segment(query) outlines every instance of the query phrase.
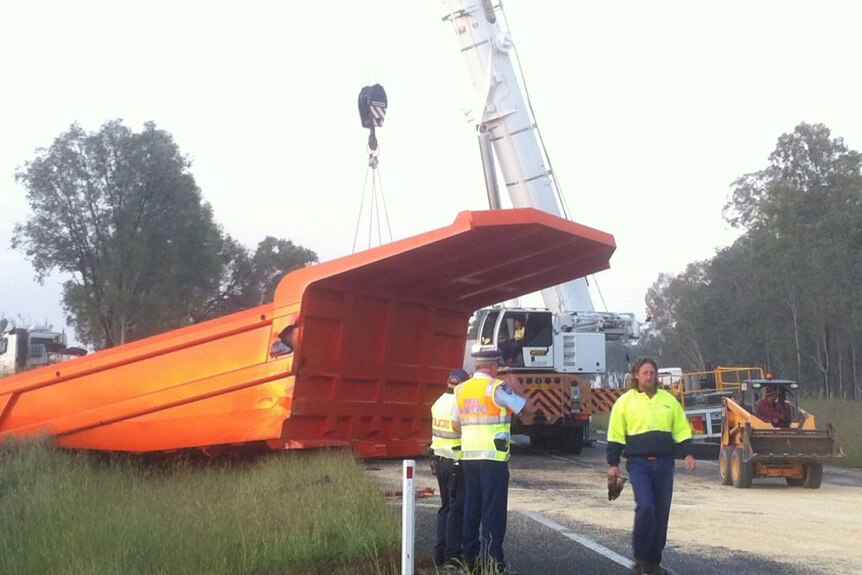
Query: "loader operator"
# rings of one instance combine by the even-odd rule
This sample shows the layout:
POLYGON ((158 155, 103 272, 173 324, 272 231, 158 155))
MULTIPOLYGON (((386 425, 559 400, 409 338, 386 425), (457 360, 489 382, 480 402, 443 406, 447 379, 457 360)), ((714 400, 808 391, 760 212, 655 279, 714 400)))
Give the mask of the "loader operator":
POLYGON ((662 575, 668 573, 661 565, 662 553, 666 543, 668 522, 672 498, 674 471, 674 455, 677 450, 683 455, 687 470, 692 471, 696 468, 696 461, 689 452, 692 434, 681 405, 671 393, 657 387, 657 363, 652 358, 641 358, 634 362, 631 371, 632 388, 620 397, 613 406, 608 426, 607 441, 607 461, 609 465, 608 477, 618 477, 620 458, 625 450, 626 465, 636 504, 633 534, 633 549, 636 562, 631 571, 635 575, 662 575))
POLYGON ((788 427, 790 423, 790 418, 788 409, 783 390, 775 386, 767 388, 764 398, 757 402, 756 407, 756 416, 765 422, 771 423, 775 427, 788 427))
POLYGON ((454 565, 463 560, 462 547, 463 512, 464 502, 464 479, 460 463, 461 455, 461 439, 460 432, 453 424, 452 414, 455 407, 454 388, 470 378, 465 370, 457 369, 448 374, 447 389, 431 407, 432 423, 432 461, 436 474, 441 501, 441 505, 437 514, 437 540, 434 550, 434 562, 436 567, 442 568, 446 565, 454 565))

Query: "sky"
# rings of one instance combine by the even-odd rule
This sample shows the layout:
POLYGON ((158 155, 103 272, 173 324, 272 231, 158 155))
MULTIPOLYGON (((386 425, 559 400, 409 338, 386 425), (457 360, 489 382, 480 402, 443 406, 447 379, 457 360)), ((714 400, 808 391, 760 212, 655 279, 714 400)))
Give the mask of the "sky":
MULTIPOLYGON (((224 230, 251 248, 268 235, 290 239, 326 261, 352 253, 358 223, 366 247, 370 223, 359 217, 367 169, 366 132, 361 126, 355 102, 361 86, 380 82, 390 99, 385 125, 380 129, 380 185, 395 240, 450 224, 459 211, 488 208, 474 130, 463 114, 476 100, 450 24, 443 22, 444 4, 438 0, 218 1, 149 2, 10 0, 0 5, 0 315, 64 327, 59 274, 39 284, 23 254, 10 248, 13 226, 29 216, 25 192, 13 174, 76 121, 88 132, 117 117, 138 132, 148 120, 172 134, 181 151, 192 160, 191 171, 224 230)), ((660 273, 680 273, 691 262, 709 258, 740 235, 721 216, 736 177, 764 168, 779 136, 802 122, 825 124, 852 149, 862 150, 862 84, 859 80, 861 4, 851 1, 595 2, 547 0, 508 0, 503 4, 538 123, 573 220, 614 235, 617 247, 609 269, 591 278, 595 309, 645 315, 644 295, 660 273)))

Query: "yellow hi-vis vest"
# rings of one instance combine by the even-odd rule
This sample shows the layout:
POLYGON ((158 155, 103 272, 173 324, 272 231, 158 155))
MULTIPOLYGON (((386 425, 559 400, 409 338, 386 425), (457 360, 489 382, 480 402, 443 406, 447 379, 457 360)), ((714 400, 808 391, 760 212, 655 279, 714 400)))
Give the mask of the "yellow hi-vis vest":
POLYGON ((455 404, 454 393, 443 393, 432 406, 431 410, 432 420, 432 441, 431 446, 435 455, 451 459, 461 459, 461 437, 459 432, 453 429, 452 411, 455 404))
POLYGON ((474 377, 455 388, 455 395, 461 426, 462 460, 484 460, 507 461, 509 457, 508 439, 505 450, 498 450, 493 439, 499 434, 508 437, 510 433, 511 417, 509 410, 496 404, 494 394, 497 388, 504 383, 500 380, 483 377, 474 377))

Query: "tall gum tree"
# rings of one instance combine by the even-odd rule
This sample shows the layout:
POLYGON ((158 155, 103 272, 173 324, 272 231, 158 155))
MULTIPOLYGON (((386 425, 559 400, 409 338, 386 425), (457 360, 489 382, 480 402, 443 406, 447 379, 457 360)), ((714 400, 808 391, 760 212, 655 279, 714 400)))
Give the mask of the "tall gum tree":
POLYGON ((211 207, 204 200, 191 172, 189 159, 182 155, 170 134, 149 123, 136 133, 117 120, 106 122, 96 133, 88 133, 75 123, 16 172, 16 179, 26 190, 31 213, 26 221, 15 226, 11 244, 28 256, 41 282, 52 271, 64 272, 70 278, 63 283, 63 305, 81 343, 97 348, 109 347, 253 305, 264 299, 260 268, 267 266, 270 277, 318 260, 314 253, 284 240, 266 240, 284 245, 282 257, 259 263, 248 250, 234 241, 215 223, 211 207))

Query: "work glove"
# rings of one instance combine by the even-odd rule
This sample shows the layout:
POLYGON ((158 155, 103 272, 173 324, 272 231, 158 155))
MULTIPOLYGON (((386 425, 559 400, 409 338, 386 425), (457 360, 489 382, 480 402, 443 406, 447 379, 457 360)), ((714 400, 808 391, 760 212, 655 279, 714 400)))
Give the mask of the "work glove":
POLYGON ((618 475, 608 475, 608 500, 612 501, 618 498, 620 495, 626 482, 626 478, 618 475))

